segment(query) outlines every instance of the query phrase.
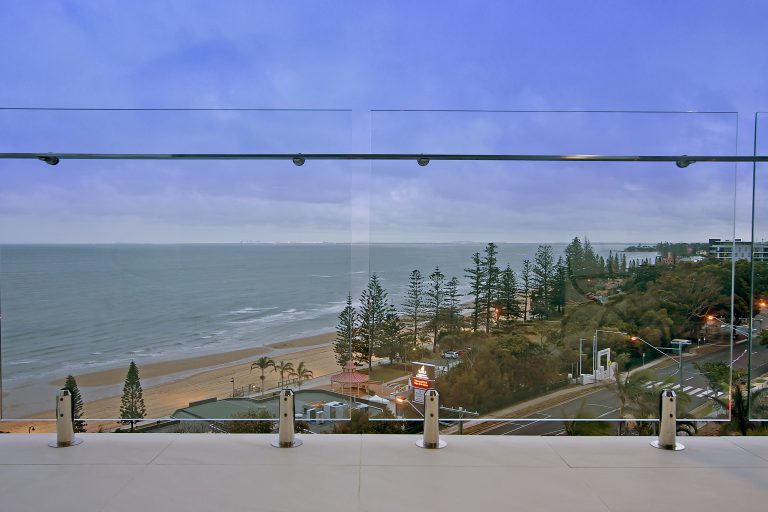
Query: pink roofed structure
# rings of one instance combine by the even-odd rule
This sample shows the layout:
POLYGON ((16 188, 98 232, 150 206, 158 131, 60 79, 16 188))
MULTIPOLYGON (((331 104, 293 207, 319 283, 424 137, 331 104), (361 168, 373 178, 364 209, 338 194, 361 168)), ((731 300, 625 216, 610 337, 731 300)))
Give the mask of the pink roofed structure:
POLYGON ((350 388, 355 385, 359 394, 361 384, 367 389, 367 384, 370 379, 368 375, 357 372, 357 368, 354 362, 350 361, 346 363, 342 372, 331 376, 331 383, 341 384, 342 394, 346 386, 350 388))

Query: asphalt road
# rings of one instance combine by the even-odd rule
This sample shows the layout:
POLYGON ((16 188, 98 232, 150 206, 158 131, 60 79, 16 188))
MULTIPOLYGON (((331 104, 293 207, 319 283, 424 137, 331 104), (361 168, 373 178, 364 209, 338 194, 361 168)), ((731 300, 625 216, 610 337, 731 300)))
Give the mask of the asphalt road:
MULTIPOLYGON (((531 420, 510 421, 488 430, 482 434, 507 435, 559 435, 564 433, 562 419, 575 417, 584 400, 590 417, 601 418, 619 418, 619 401, 613 386, 606 388, 597 388, 594 393, 557 405, 528 416, 531 420)), ((734 345, 732 356, 729 346, 708 354, 698 355, 683 355, 682 388, 679 382, 680 377, 678 357, 650 369, 656 379, 648 382, 648 387, 660 390, 670 386, 679 395, 681 391, 689 397, 687 403, 681 403, 688 412, 710 401, 711 392, 705 379, 692 364, 714 361, 727 362, 732 359, 734 368, 746 370, 748 358, 745 341, 734 345), (665 386, 663 382, 671 378, 672 383, 665 386)), ((752 378, 768 373, 768 347, 754 344, 752 358, 752 378)), ((688 415, 680 414, 678 418, 682 419, 688 415)))

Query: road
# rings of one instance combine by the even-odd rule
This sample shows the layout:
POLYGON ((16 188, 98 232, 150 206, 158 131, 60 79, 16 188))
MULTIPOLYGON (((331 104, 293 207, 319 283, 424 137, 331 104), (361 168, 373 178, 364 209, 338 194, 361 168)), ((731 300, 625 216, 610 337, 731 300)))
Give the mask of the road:
MULTIPOLYGON (((530 421, 523 420, 504 423, 482 433, 497 435, 559 435, 564 433, 562 419, 575 417, 584 400, 591 418, 619 418, 619 401, 613 387, 595 389, 594 393, 548 408, 530 415, 530 421)), ((707 380, 694 368, 693 363, 716 362, 728 362, 731 353, 726 346, 721 350, 703 355, 683 356, 683 379, 682 392, 689 396, 689 402, 683 405, 690 411, 710 401, 713 392, 708 389, 707 380)), ((662 390, 664 380, 671 379, 673 383, 671 387, 680 395, 679 366, 676 360, 650 369, 655 378, 646 387, 662 390)), ((752 376, 756 377, 768 372, 768 347, 754 345, 752 357, 752 376)), ((747 365, 746 341, 734 344, 733 355, 733 367, 745 370, 747 365)))

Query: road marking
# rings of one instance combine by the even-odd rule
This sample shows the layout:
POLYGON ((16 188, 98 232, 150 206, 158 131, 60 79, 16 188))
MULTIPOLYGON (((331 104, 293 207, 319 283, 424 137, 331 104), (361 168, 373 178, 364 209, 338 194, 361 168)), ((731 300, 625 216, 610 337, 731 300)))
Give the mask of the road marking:
POLYGON ((719 397, 725 394, 723 393, 725 392, 717 392, 717 397, 719 397))
MULTIPOLYGON (((528 423, 521 423, 515 422, 510 424, 517 427, 502 434, 503 435, 508 435, 534 423, 539 423, 536 421, 532 421, 528 423)), ((551 418, 551 415, 546 414, 538 412, 534 414, 542 417, 536 419, 546 419, 551 418)))
POLYGON ((681 385, 677 384, 671 388, 674 390, 678 388, 680 388, 680 386, 681 385))
POLYGON ((688 390, 692 389, 692 386, 687 386, 683 388, 682 389, 683 392, 687 392, 688 390))
POLYGON ((602 418, 612 413, 620 410, 619 408, 615 408, 613 409, 608 411, 598 416, 597 418, 602 418))
POLYGON ((703 397, 712 394, 712 391, 710 390, 708 390, 704 392, 696 396, 703 397))
POLYGON ((697 395, 695 394, 702 391, 702 388, 697 388, 688 393, 688 394, 692 396, 693 396, 697 395))
POLYGON ((602 407, 608 409, 615 410, 613 405, 609 405, 594 403, 588 403, 587 406, 602 407))

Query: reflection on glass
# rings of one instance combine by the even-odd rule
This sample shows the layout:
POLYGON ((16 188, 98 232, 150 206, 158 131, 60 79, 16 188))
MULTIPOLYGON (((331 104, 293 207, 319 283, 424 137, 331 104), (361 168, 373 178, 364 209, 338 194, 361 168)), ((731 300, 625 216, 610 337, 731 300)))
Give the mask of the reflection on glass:
MULTIPOLYGON (((87 161, 67 160, 52 168, 39 162, 4 160, 0 164, 3 212, 0 217, 2 314, 3 418, 52 418, 55 391, 68 381, 83 399, 81 425, 89 431, 146 428, 153 418, 215 418, 208 428, 223 430, 230 417, 276 415, 274 392, 284 385, 302 391, 339 370, 329 343, 346 296, 360 277, 351 270, 358 258, 348 242, 356 228, 350 191, 363 163, 319 161, 298 168, 291 161, 227 162, 87 161)), ((8 137, 3 144, 27 151, 163 152, 360 152, 360 141, 348 112, 168 112, 6 112, 0 123, 8 137)), ((0 430, 28 429, 27 424, 7 423, 0 430)), ((204 428, 184 423, 166 428, 204 428)), ((52 425, 39 425, 35 431, 51 430, 52 425)))
MULTIPOLYGON (((753 194, 752 243, 748 248, 748 254, 753 262, 750 300, 751 308, 751 321, 749 325, 752 330, 748 374, 743 376, 732 394, 733 414, 741 419, 731 428, 740 432, 766 430, 764 420, 768 420, 768 342, 768 326, 765 322, 768 317, 768 222, 768 212, 765 207, 765 200, 768 195, 768 182, 765 177, 766 163, 756 163, 753 170, 753 194)), ((766 115, 757 113, 755 121, 755 151, 757 155, 765 154, 768 150, 768 130, 766 130, 766 115)))
MULTIPOLYGON (((379 356, 388 360, 394 342, 403 362, 422 362, 437 367, 436 385, 448 419, 476 412, 480 417, 515 418, 521 421, 486 423, 488 433, 543 434, 596 431, 648 434, 654 424, 633 420, 658 418, 658 392, 667 387, 678 392, 679 418, 727 419, 731 364, 746 362, 731 354, 732 318, 747 317, 748 287, 731 291, 732 279, 747 279, 749 267, 710 255, 710 238, 731 238, 734 230, 734 172, 732 164, 677 167, 672 164, 457 162, 430 161, 426 166, 387 161, 373 163, 371 194, 371 287, 381 299, 381 319, 388 307, 398 310, 401 337, 379 337, 379 356), (575 420, 627 419, 610 425, 575 420)), ((616 113, 374 112, 374 153, 560 154, 728 154, 734 151, 735 116, 637 115, 616 113), (730 136, 723 136, 723 125, 731 127, 730 136)), ((416 402, 419 392, 411 391, 404 396, 416 402)))
MULTIPOLYGON (((679 396, 678 418, 728 419, 731 376, 737 384, 750 358, 740 342, 748 335, 750 265, 736 257, 733 168, 725 164, 697 163, 682 169, 672 163, 309 161, 299 168, 289 162, 61 162, 58 167, 2 162, 4 212, 0 218, 4 418, 48 417, 54 390, 66 382, 82 399, 79 428, 217 432, 272 432, 278 415, 278 389, 296 390, 294 416, 300 432, 419 432, 425 389, 438 389, 445 431, 457 433, 525 434, 652 433, 661 389, 672 388, 679 396)), ((61 151, 382 153, 731 154, 735 127, 733 116, 435 112, 373 112, 372 147, 360 140, 359 120, 347 113, 218 113, 227 130, 211 130, 199 113, 152 114, 160 138, 141 133, 139 120, 123 119, 125 138, 94 133, 93 143, 50 132, 51 140, 15 140, 22 150, 48 149, 55 141, 61 151)))

